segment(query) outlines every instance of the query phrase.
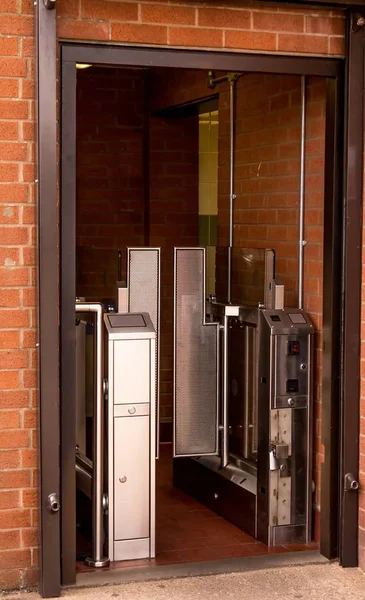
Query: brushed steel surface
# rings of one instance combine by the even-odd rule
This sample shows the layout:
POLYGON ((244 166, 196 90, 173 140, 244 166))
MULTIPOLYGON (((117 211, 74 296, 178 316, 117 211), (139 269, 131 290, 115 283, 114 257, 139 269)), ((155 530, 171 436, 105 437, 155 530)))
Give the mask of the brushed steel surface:
POLYGON ((148 415, 139 417, 122 417, 114 419, 114 540, 121 540, 143 538, 148 538, 150 529, 149 519, 150 515, 149 496, 150 491, 149 487, 150 477, 149 469, 150 435, 150 421, 148 415), (127 479, 123 484, 119 479, 124 477, 127 479))
POLYGON ((114 557, 115 561, 132 560, 142 559, 145 558, 149 558, 150 554, 150 540, 147 538, 143 539, 127 540, 114 541, 114 557))
POLYGON ((218 414, 219 380, 218 372, 219 358, 219 327, 217 323, 205 323, 205 248, 175 248, 174 255, 174 382, 173 389, 174 411, 174 456, 196 456, 218 454, 218 414))
POLYGON ((81 321, 77 321, 76 328, 76 445, 83 454, 86 454, 86 324, 81 321))
POLYGON ((96 334, 95 351, 96 373, 95 387, 96 387, 93 416, 93 468, 92 491, 92 556, 90 559, 95 566, 104 566, 108 562, 107 558, 103 556, 103 492, 104 470, 104 396, 103 389, 104 367, 104 340, 103 307, 101 303, 84 303, 78 302, 75 307, 76 313, 95 313, 95 328, 96 334))
POLYGON ((161 267, 160 262, 161 248, 127 248, 127 270, 128 292, 128 312, 146 312, 149 314, 156 333, 156 361, 155 365, 156 405, 155 417, 156 425, 156 445, 155 454, 158 459, 159 454, 160 388, 159 364, 160 362, 160 307, 161 267))
POLYGON ((114 347, 114 404, 129 404, 148 403, 150 399, 150 345, 149 340, 119 340, 114 347))
POLYGON ((124 417, 145 416, 150 414, 150 406, 148 402, 143 404, 114 404, 114 417, 124 417))

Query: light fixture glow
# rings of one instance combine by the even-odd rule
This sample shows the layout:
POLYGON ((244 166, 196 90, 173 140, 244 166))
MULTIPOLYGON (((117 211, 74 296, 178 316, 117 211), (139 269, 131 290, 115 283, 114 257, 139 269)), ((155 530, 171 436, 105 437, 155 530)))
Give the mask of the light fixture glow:
POLYGON ((77 63, 76 66, 77 69, 86 69, 91 67, 93 65, 89 64, 77 63))

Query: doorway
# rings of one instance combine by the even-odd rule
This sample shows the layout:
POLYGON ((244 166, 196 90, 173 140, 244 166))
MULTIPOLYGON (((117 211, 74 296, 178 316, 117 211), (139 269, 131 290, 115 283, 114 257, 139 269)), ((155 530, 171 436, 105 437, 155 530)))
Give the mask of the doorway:
MULTIPOLYGON (((263 550, 256 541, 230 525, 225 525, 222 518, 173 488, 171 478, 171 389, 172 383, 171 344, 163 341, 171 337, 172 317, 171 279, 173 246, 212 246, 216 236, 227 237, 227 224, 223 218, 219 224, 219 198, 221 193, 222 215, 227 214, 226 164, 215 165, 215 152, 204 148, 205 120, 211 133, 222 122, 221 148, 227 144, 227 90, 220 92, 221 106, 208 111, 205 102, 217 102, 217 93, 211 94, 206 85, 206 61, 201 69, 143 66, 143 61, 135 65, 104 67, 98 54, 94 63, 91 59, 77 64, 95 64, 87 69, 76 69, 76 60, 66 63, 62 90, 76 107, 71 124, 66 100, 63 125, 65 139, 72 133, 79 146, 66 145, 68 160, 63 167, 64 214, 62 244, 75 268, 63 268, 62 346, 64 373, 62 399, 66 389, 71 390, 68 400, 72 398, 76 375, 72 362, 72 337, 66 323, 70 325, 76 296, 96 299, 110 306, 115 300, 114 282, 118 280, 118 249, 133 245, 165 246, 167 256, 162 268, 162 300, 165 330, 161 332, 161 440, 163 444, 157 481, 160 485, 161 527, 170 522, 170 535, 165 535, 165 552, 170 553, 171 564, 201 555, 201 560, 211 560, 263 550), (151 102, 151 80, 154 75, 156 88, 172 94, 173 100, 160 100, 160 106, 146 106, 145 89, 151 102), (177 524, 185 529, 184 522, 193 526, 200 523, 194 540, 176 535, 177 524), (209 199, 218 183, 218 210, 206 204, 204 191, 209 189, 209 199), (123 102, 123 113, 112 114, 113 97, 117 105, 123 102), (90 109, 77 110, 83 99, 92 99, 90 109), (96 76, 104 79, 107 87, 99 90, 95 83, 96 76), (221 528, 218 550, 213 550, 215 533, 221 528), (114 137, 109 147, 103 137, 107 131, 114 137), (180 83, 186 77, 190 85, 173 87, 173 81, 180 83), (77 80, 85 82, 84 96, 77 87, 77 80), (100 199, 109 197, 108 205, 102 207, 100 199), (111 85, 112 76, 116 78, 121 86, 111 85), (87 137, 78 139, 78 131, 87 137), (132 100, 127 102, 128 89, 132 100), (71 226, 70 215, 77 231, 71 226), (133 115, 127 108, 133 107, 133 115)), ((242 116, 236 113, 237 133, 241 135, 235 151, 242 153, 237 165, 242 203, 236 207, 236 239, 257 248, 268 242, 267 233, 277 227, 277 271, 287 284, 287 306, 295 306, 297 289, 295 278, 296 252, 298 163, 300 146, 298 136, 300 75, 279 71, 286 63, 279 60, 274 73, 263 71, 270 65, 260 66, 260 73, 246 70, 241 56, 240 70, 245 72, 242 82, 242 116), (284 123, 288 126, 284 145, 279 135, 284 123), (264 179, 271 189, 259 189, 256 184, 264 179)), ((330 117, 321 103, 328 92, 325 79, 316 71, 308 81, 310 112, 315 132, 312 144, 319 146, 310 155, 313 180, 322 168, 326 152, 323 125, 330 117)), ((312 196, 311 222, 306 224, 314 236, 309 246, 307 280, 310 289, 320 279, 323 268, 321 253, 323 242, 322 218, 328 190, 322 190, 318 179, 308 194, 312 196), (322 264, 314 274, 316 261, 322 264), (321 195, 323 205, 316 205, 321 195)), ((64 470, 64 499, 74 515, 76 509, 71 507, 72 487, 64 470)), ((62 546, 70 556, 68 564, 73 568, 71 530, 69 526, 62 546)), ((71 431, 64 422, 62 428, 64 451, 70 453, 71 431)), ((321 301, 317 299, 312 314, 321 316, 321 301)), ((320 72, 324 69, 325 61, 314 61, 320 72)), ((308 293, 310 297, 321 296, 312 289, 308 293)), ((214 274, 209 285, 214 292, 214 274)), ((215 263, 213 250, 211 264, 215 263)), ((69 403, 67 413, 73 410, 69 403)))

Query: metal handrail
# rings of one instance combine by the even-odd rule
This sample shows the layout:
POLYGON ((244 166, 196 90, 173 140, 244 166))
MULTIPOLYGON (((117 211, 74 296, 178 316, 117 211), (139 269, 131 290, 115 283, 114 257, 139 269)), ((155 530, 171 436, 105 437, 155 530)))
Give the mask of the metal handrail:
POLYGON ((96 314, 96 342, 95 346, 96 362, 96 390, 94 396, 93 429, 93 464, 92 489, 92 556, 86 559, 86 564, 95 567, 102 567, 109 564, 109 558, 103 556, 103 456, 104 434, 104 404, 103 381, 104 372, 103 355, 103 335, 104 331, 103 318, 103 305, 100 303, 89 303, 77 302, 75 307, 76 313, 86 313, 90 312, 96 314))

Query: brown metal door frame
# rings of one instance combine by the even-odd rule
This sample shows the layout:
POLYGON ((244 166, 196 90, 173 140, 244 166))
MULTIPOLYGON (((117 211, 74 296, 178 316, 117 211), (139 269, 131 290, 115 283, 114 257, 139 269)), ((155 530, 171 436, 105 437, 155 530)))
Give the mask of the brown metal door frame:
POLYGON ((51 511, 48 507, 49 495, 56 494, 58 498, 60 493, 59 458, 60 432, 59 397, 59 350, 58 309, 59 300, 58 281, 58 255, 57 238, 58 230, 57 185, 57 160, 56 153, 57 141, 56 42, 56 32, 55 11, 46 10, 43 1, 38 1, 36 10, 37 122, 37 174, 36 185, 38 208, 38 350, 37 360, 38 366, 39 446, 40 452, 39 463, 40 467, 39 480, 40 523, 39 532, 39 590, 42 597, 52 597, 60 595, 60 513, 51 511))
MULTIPOLYGON (((326 324, 324 356, 324 376, 331 382, 348 381, 342 388, 342 404, 334 386, 328 389, 323 404, 329 438, 324 439, 327 466, 322 473, 322 530, 321 551, 328 557, 338 556, 338 499, 343 505, 341 534, 347 542, 341 545, 341 560, 344 565, 357 561, 357 541, 346 536, 346 528, 353 532, 357 527, 357 501, 347 502, 338 490, 348 466, 357 474, 356 452, 350 453, 344 449, 352 442, 359 423, 359 376, 354 363, 359 360, 360 328, 359 302, 362 278, 357 279, 361 262, 361 233, 359 227, 362 204, 362 185, 359 163, 362 159, 362 140, 361 122, 352 117, 361 102, 353 95, 363 89, 363 63, 355 58, 354 46, 359 57, 360 44, 354 33, 349 33, 347 63, 351 78, 346 78, 345 96, 349 99, 343 119, 347 122, 345 141, 351 143, 351 155, 346 153, 343 172, 345 184, 344 209, 340 210, 342 194, 340 187, 341 170, 335 153, 341 147, 342 115, 337 112, 341 104, 340 76, 341 66, 338 59, 182 51, 166 49, 64 44, 62 48, 63 68, 63 116, 62 139, 63 181, 61 206, 63 223, 61 263, 69 265, 61 274, 69 273, 61 284, 62 354, 75 343, 71 324, 74 296, 74 242, 70 238, 74 233, 74 146, 75 114, 66 112, 67 100, 70 107, 76 90, 67 89, 75 78, 75 62, 94 62, 106 64, 140 64, 191 68, 241 70, 326 76, 330 78, 328 93, 330 111, 326 125, 333 124, 332 181, 326 193, 326 216, 336 232, 340 233, 342 216, 346 216, 343 245, 343 276, 334 276, 335 270, 341 262, 336 243, 340 238, 327 232, 324 258, 325 288, 324 307, 332 306, 333 319, 326 324), (341 364, 339 328, 340 320, 343 324, 343 359, 341 364), (344 458, 339 476, 341 420, 344 458), (353 152, 357 157, 355 176, 353 169, 353 152), (341 301, 343 291, 345 302, 340 319, 341 301), (340 414, 340 403, 345 408, 340 414)), ((55 10, 47 10, 41 0, 37 5, 38 127, 39 276, 40 454, 41 530, 40 573, 40 591, 44 597, 57 596, 60 590, 60 517, 47 511, 48 494, 58 490, 62 478, 62 582, 70 583, 75 580, 73 527, 75 511, 74 504, 75 478, 73 460, 74 444, 72 416, 73 399, 67 407, 62 403, 61 429, 62 475, 59 454, 58 376, 59 372, 58 337, 58 276, 56 144, 56 47, 55 10)), ((75 380, 72 350, 67 362, 63 362, 61 375, 63 391, 75 380)))
MULTIPOLYGON (((62 110, 63 120, 61 124, 62 139, 61 144, 62 177, 61 188, 61 264, 68 265, 61 273, 62 304, 61 309, 62 347, 61 368, 61 405, 67 399, 67 407, 62 408, 62 455, 65 459, 61 467, 61 481, 67 482, 67 486, 62 488, 63 515, 66 520, 62 528, 62 579, 64 583, 72 583, 75 579, 75 566, 67 550, 76 546, 70 523, 74 518, 75 485, 71 452, 74 448, 74 427, 75 391, 71 384, 75 379, 74 315, 75 281, 75 262, 74 258, 76 215, 75 171, 74 167, 76 144, 75 101, 76 92, 75 65, 79 63, 122 66, 155 66, 182 68, 198 68, 206 70, 232 70, 282 74, 315 75, 329 78, 328 93, 329 98, 327 119, 328 123, 337 122, 338 126, 333 129, 331 139, 327 140, 326 151, 331 183, 326 194, 327 217, 335 213, 338 224, 341 219, 341 191, 339 178, 331 173, 335 163, 335 151, 339 149, 340 120, 336 114, 339 104, 338 96, 342 81, 343 61, 336 59, 257 55, 250 54, 195 51, 149 48, 136 48, 63 43, 61 49, 61 68, 62 110)), ((325 255, 325 273, 332 273, 337 261, 340 248, 340 236, 335 236, 329 253, 325 255), (335 261, 332 252, 337 252, 335 261)), ((333 356, 328 376, 330 380, 335 366, 339 371, 339 355, 333 343, 327 345, 326 353, 333 356)), ((340 280, 333 277, 326 282, 326 290, 331 293, 333 298, 340 298, 340 280)), ((331 339, 335 340, 339 327, 339 306, 336 302, 333 308, 338 313, 328 325, 331 339)), ((333 509, 329 531, 335 532, 337 549, 337 512, 333 509)), ((330 449, 335 456, 331 464, 338 464, 338 445, 333 444, 330 449)), ((334 488, 338 490, 338 477, 334 483, 328 479, 334 488)), ((333 397, 328 395, 328 404, 333 403, 333 397)), ((332 497, 324 500, 330 502, 332 497)))
POLYGON ((358 483, 359 475, 360 390, 361 314, 362 262, 363 192, 364 112, 364 32, 365 12, 363 8, 361 12, 349 12, 347 16, 347 31, 344 136, 344 177, 342 283, 342 365, 340 431, 340 469, 339 504, 340 508, 339 541, 339 560, 343 567, 354 567, 358 565, 358 491, 350 487, 350 477, 358 483))

